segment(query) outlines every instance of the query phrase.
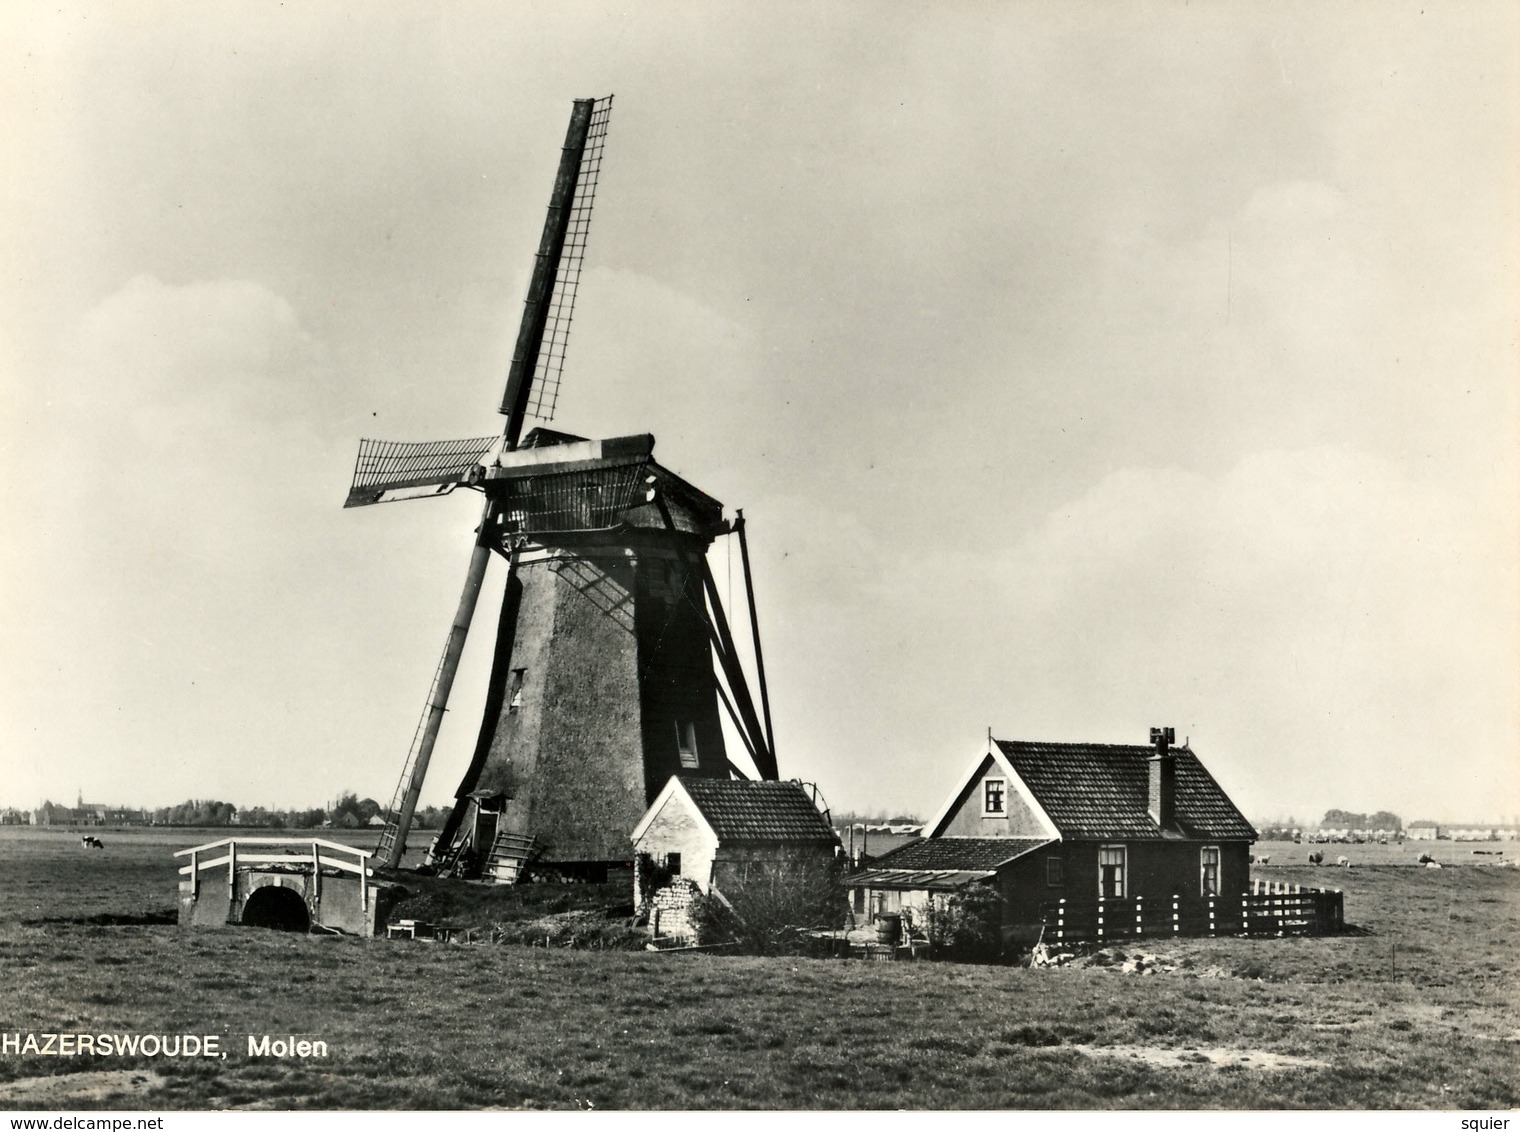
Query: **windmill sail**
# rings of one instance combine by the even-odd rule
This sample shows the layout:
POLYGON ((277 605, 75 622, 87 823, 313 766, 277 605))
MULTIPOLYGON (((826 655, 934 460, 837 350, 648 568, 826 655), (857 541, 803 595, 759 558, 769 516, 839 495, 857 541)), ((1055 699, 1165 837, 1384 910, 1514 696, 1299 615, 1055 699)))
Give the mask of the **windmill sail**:
POLYGON ((483 471, 482 462, 500 442, 500 437, 417 443, 386 441, 362 438, 349 493, 344 506, 353 507, 400 499, 445 494, 455 487, 478 478, 483 471))
POLYGON ((551 420, 557 398, 603 152, 613 98, 577 101, 572 115, 528 293, 523 318, 500 411, 509 418, 505 431, 508 448, 516 448, 527 413, 551 420))

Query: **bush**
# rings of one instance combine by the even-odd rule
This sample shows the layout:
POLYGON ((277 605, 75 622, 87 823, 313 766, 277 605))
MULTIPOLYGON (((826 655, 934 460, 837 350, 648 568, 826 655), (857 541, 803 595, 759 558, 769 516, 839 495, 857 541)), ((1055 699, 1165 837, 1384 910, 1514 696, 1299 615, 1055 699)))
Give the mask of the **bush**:
POLYGON ((939 957, 968 962, 994 962, 1003 954, 1002 924, 1004 917, 1004 901, 995 888, 985 884, 975 884, 954 893, 945 901, 931 904, 925 914, 925 927, 932 947, 939 957))
POLYGON ((736 942, 742 952, 759 955, 793 954, 807 950, 807 930, 835 930, 841 926, 848 910, 840 863, 836 860, 802 860, 752 863, 724 880, 720 890, 695 897, 688 914, 700 945, 736 942))

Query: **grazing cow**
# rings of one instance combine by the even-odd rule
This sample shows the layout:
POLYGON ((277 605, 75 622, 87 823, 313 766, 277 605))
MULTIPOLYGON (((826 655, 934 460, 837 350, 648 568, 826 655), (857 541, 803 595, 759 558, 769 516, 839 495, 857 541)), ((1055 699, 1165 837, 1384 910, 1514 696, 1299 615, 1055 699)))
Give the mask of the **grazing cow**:
POLYGON ((1316 866, 1321 865, 1324 859, 1323 852, 1315 850, 1309 853, 1308 858, 1309 862, 1316 866))
POLYGON ((1422 852, 1417 859, 1418 863, 1422 865, 1433 863, 1434 859, 1430 854, 1422 852))
POLYGON ((1339 867, 1349 868, 1350 864, 1349 858, 1343 855, 1336 858, 1336 865, 1339 867))
POLYGON ((92 835, 85 835, 81 837, 81 846, 96 849, 103 849, 103 841, 92 835))
POLYGON ((1268 865, 1270 862, 1270 855, 1252 855, 1251 860, 1251 864, 1256 865, 1268 865))

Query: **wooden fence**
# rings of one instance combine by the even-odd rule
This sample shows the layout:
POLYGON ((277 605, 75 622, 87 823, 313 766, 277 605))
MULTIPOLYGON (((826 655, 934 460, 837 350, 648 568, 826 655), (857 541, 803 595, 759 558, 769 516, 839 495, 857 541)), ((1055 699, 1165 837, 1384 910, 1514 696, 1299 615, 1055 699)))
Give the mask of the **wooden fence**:
POLYGON ((1343 893, 1339 890, 1321 890, 1283 883, 1253 881, 1250 890, 1237 896, 1197 897, 1170 896, 1050 901, 1040 906, 1047 944, 1215 935, 1331 935, 1344 927, 1343 893))

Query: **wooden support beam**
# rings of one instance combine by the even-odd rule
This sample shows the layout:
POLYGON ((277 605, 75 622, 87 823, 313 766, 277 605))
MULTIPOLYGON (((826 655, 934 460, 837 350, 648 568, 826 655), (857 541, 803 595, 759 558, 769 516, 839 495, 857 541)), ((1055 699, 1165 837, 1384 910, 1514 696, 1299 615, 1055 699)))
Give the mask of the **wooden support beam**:
POLYGON ((722 640, 725 673, 737 707, 745 719, 754 742, 756 754, 762 756, 762 761, 756 764, 763 778, 774 780, 778 777, 774 754, 766 743, 765 733, 760 724, 736 651, 717 586, 704 556, 698 563, 707 597, 711 620, 722 640))
POLYGON ((741 509, 736 511, 735 530, 738 535, 752 634, 757 678, 765 727, 766 744, 774 762, 775 756, 774 734, 768 696, 768 692, 753 584, 743 513, 741 509))

